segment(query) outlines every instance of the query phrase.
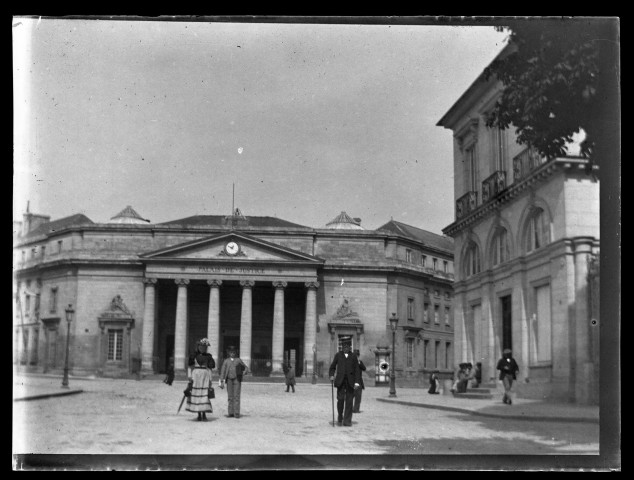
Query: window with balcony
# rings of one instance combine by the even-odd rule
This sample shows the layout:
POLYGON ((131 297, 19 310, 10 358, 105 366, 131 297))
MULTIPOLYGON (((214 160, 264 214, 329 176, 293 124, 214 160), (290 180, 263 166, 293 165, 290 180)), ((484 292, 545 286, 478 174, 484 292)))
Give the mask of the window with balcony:
POLYGON ((429 305, 428 303, 424 303, 424 307, 423 318, 424 322, 429 322, 429 305))
POLYGON ((496 266, 509 260, 510 258, 510 252, 508 234, 507 230, 504 228, 499 228, 493 239, 491 249, 491 258, 492 266, 496 266))
POLYGON ((421 265, 424 267, 426 267, 427 257, 426 255, 422 255, 421 258, 421 265))
POLYGON ((412 258, 413 260, 412 254, 412 250, 408 249, 406 249, 406 260, 408 263, 412 263, 412 258))
POLYGON ((526 230, 526 252, 531 252, 550 243, 549 227, 545 212, 540 208, 535 208, 528 220, 528 224, 526 230))
POLYGON ((434 271, 435 271, 439 268, 437 268, 438 262, 437 258, 433 258, 432 261, 432 266, 434 271))
POLYGON ((62 251, 63 246, 63 242, 62 240, 58 240, 57 243, 57 249, 58 253, 61 253, 62 251))
POLYGON ((444 273, 448 273, 448 261, 443 261, 443 269, 444 273))
POLYGON ((435 324, 439 324, 439 315, 440 307, 439 305, 435 305, 434 308, 434 322, 435 324))

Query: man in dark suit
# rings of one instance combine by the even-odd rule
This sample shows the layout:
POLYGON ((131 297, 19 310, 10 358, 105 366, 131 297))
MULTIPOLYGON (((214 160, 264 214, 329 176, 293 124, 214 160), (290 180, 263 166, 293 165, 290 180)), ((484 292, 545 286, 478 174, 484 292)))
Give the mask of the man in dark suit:
POLYGON ((330 381, 334 381, 334 386, 337 387, 337 397, 338 425, 348 426, 352 426, 352 410, 355 390, 360 388, 361 376, 361 371, 359 367, 359 362, 356 356, 350 352, 350 343, 344 343, 342 346, 342 351, 336 353, 329 370, 330 381))
POLYGON ((366 367, 361 360, 360 355, 360 351, 355 349, 354 353, 358 360, 360 371, 360 388, 355 389, 354 394, 353 413, 360 413, 360 406, 362 398, 362 391, 364 388, 364 384, 362 376, 362 372, 366 371, 366 367))

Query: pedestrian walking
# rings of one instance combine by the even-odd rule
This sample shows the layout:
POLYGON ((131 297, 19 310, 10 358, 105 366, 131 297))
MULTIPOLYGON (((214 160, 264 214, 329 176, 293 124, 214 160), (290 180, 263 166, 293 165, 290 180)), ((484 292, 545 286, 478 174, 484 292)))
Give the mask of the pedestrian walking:
POLYGON ((342 344, 342 350, 336 353, 330 366, 329 372, 330 380, 337 389, 337 397, 338 425, 348 426, 352 426, 352 413, 355 388, 356 389, 360 388, 361 376, 358 359, 354 354, 350 352, 350 343, 348 342, 342 344))
POLYGON ((363 363, 360 358, 360 350, 355 350, 355 354, 359 360, 360 378, 360 388, 355 389, 354 394, 353 413, 361 413, 360 408, 362 397, 362 393, 364 389, 364 384, 362 375, 365 370, 366 372, 366 367, 363 363))
POLYGON ((169 360, 168 368, 166 374, 166 376, 163 382, 170 386, 172 385, 175 376, 174 363, 174 358, 172 355, 169 360))
POLYGON ((287 394, 289 392, 289 388, 292 388, 292 392, 295 393, 295 387, 296 383, 295 374, 295 368, 290 364, 288 364, 285 370, 286 382, 286 390, 287 394))
POLYGON ((220 388, 224 389, 225 383, 227 387, 228 405, 228 417, 240 418, 240 409, 241 387, 243 376, 248 373, 248 367, 237 355, 236 347, 229 346, 227 350, 229 357, 225 359, 222 365, 220 374, 219 383, 220 388))
POLYGON ((428 390, 429 395, 430 394, 439 394, 440 392, 440 383, 438 375, 439 371, 439 370, 436 369, 432 371, 432 372, 429 379, 430 386, 428 390))
POLYGON ((189 376, 188 388, 189 394, 187 400, 187 405, 186 410, 198 414, 197 421, 207 421, 206 413, 212 413, 213 411, 209 396, 212 385, 211 375, 211 371, 215 366, 215 362, 211 354, 206 351, 210 343, 206 337, 198 341, 196 352, 189 356, 188 367, 188 378, 189 376))
POLYGON ((497 370, 500 370, 499 379, 503 382, 504 390, 503 403, 512 405, 511 390, 514 380, 516 380, 519 369, 518 364, 512 356, 512 351, 509 349, 504 349, 502 358, 497 362, 497 370))

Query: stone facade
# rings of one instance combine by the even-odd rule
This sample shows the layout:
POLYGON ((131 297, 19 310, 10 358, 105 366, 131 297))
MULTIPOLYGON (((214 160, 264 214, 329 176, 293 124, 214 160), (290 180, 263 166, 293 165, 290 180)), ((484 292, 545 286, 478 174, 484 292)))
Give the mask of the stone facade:
POLYGON ((588 266, 599 254, 599 184, 595 175, 586 172, 586 160, 577 156, 578 144, 569 145, 569 157, 546 160, 538 156, 534 151, 516 143, 511 129, 504 131, 485 127, 485 117, 502 89, 500 84, 480 77, 437 124, 454 131, 454 158, 456 219, 442 231, 455 239, 455 362, 482 362, 483 380, 495 381, 497 377, 496 364, 504 348, 511 348, 521 368, 516 390, 520 396, 586 403, 598 403, 599 359, 598 344, 599 324, 589 311, 588 266))
POLYGON ((453 311, 453 252, 452 239, 392 221, 376 230, 357 228, 310 228, 269 217, 241 217, 240 224, 229 224, 223 216, 191 217, 161 224, 137 223, 95 223, 82 215, 43 224, 14 238, 15 304, 15 361, 20 368, 57 373, 64 367, 67 329, 70 333, 70 373, 116 377, 139 373, 147 375, 165 372, 173 356, 177 373, 184 374, 186 359, 200 337, 209 338, 214 359, 223 359, 228 345, 235 345, 256 375, 281 375, 282 362, 294 361, 299 376, 327 375, 327 369, 342 337, 350 335, 368 369, 365 380, 371 386, 377 362, 376 346, 392 340, 388 317, 395 312, 400 320, 396 341, 395 371, 403 384, 426 384, 429 372, 436 367, 450 377, 453 365, 453 311), (68 325, 64 309, 70 304, 75 313, 68 325), (336 316, 346 304, 354 316, 336 316), (434 323, 434 306, 441 312, 434 323), (424 317, 425 304, 431 313, 424 317), (37 297, 40 311, 34 311, 37 297))

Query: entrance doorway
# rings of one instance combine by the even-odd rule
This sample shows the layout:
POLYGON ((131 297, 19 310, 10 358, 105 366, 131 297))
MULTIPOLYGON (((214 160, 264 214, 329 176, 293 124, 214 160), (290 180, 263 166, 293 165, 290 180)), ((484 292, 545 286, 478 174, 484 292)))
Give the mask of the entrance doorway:
POLYGON ((501 303, 502 319, 502 349, 512 349, 512 299, 511 294, 500 298, 501 303))
POLYGON ((174 343, 175 339, 174 335, 167 334, 166 337, 165 351, 166 353, 165 359, 164 370, 162 373, 169 371, 170 362, 170 358, 174 356, 174 343))

